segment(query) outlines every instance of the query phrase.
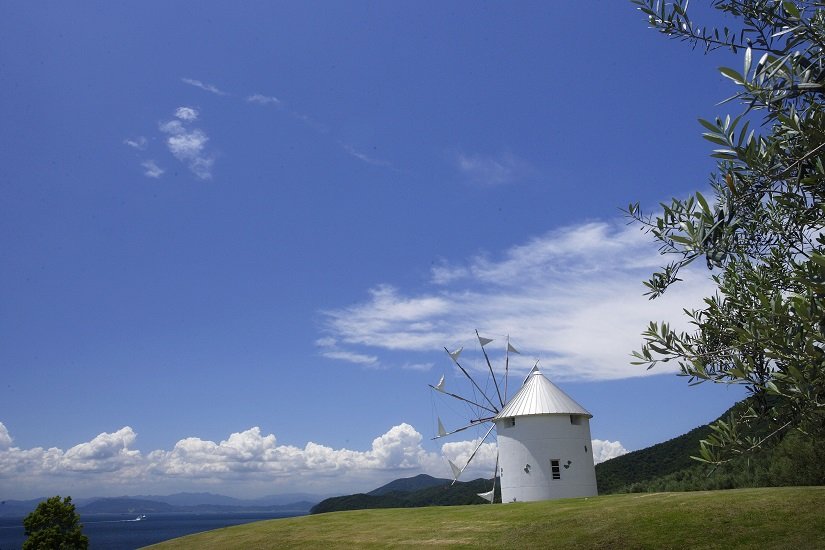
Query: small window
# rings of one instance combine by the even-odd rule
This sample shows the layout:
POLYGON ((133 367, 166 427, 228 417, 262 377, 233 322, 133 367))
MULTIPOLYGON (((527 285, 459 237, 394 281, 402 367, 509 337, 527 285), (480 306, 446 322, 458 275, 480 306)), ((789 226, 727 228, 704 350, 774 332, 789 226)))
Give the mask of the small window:
POLYGON ((582 421, 582 417, 578 415, 570 415, 570 423, 573 425, 581 425, 582 421))
POLYGON ((560 470, 560 461, 557 459, 551 459, 551 467, 552 479, 557 480, 561 479, 560 470))
POLYGON ((507 418, 504 423, 504 427, 514 427, 516 423, 516 419, 513 417, 511 418, 507 418))

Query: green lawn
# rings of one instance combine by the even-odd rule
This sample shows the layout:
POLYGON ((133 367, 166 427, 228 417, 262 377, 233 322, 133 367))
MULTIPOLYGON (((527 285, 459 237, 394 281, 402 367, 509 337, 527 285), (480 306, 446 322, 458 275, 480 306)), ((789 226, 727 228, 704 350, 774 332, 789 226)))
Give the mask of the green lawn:
POLYGON ((149 547, 160 549, 349 548, 420 547, 424 546, 506 548, 786 548, 798 549, 825 548, 825 487, 790 487, 701 492, 628 494, 532 503, 351 511, 257 522, 179 538, 149 547))

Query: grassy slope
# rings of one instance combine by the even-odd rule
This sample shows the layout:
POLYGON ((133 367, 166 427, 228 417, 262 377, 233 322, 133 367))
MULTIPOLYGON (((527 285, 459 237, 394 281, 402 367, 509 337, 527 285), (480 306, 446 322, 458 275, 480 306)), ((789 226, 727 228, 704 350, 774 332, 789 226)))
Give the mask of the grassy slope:
POLYGON ((529 548, 732 548, 825 548, 825 487, 789 487, 706 492, 628 494, 541 502, 483 506, 435 507, 406 509, 358 510, 259 522, 217 530, 172 540, 150 547, 165 550, 180 548, 216 549, 237 548, 364 548, 442 546, 529 548))

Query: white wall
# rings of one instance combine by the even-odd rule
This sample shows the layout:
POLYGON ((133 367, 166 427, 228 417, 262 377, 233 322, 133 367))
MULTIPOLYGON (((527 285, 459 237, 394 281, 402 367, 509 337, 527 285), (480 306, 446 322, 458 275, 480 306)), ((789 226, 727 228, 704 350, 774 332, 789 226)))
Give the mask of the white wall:
POLYGON ((548 415, 516 417, 514 427, 509 425, 510 419, 503 419, 496 422, 502 494, 502 502, 543 500, 597 495, 597 491, 589 423, 589 418, 577 415, 578 425, 571 423, 571 415, 548 415), (552 480, 551 459, 558 459, 560 464, 560 479, 552 480))

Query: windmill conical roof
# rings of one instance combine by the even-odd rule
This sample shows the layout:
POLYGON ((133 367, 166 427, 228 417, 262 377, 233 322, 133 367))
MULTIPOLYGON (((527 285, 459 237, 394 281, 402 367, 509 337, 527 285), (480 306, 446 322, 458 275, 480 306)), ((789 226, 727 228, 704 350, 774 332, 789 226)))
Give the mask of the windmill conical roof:
POLYGON ((500 412, 496 415, 495 419, 532 415, 547 414, 568 414, 583 415, 589 418, 593 415, 574 400, 542 374, 536 365, 531 371, 520 390, 514 395, 500 412))

